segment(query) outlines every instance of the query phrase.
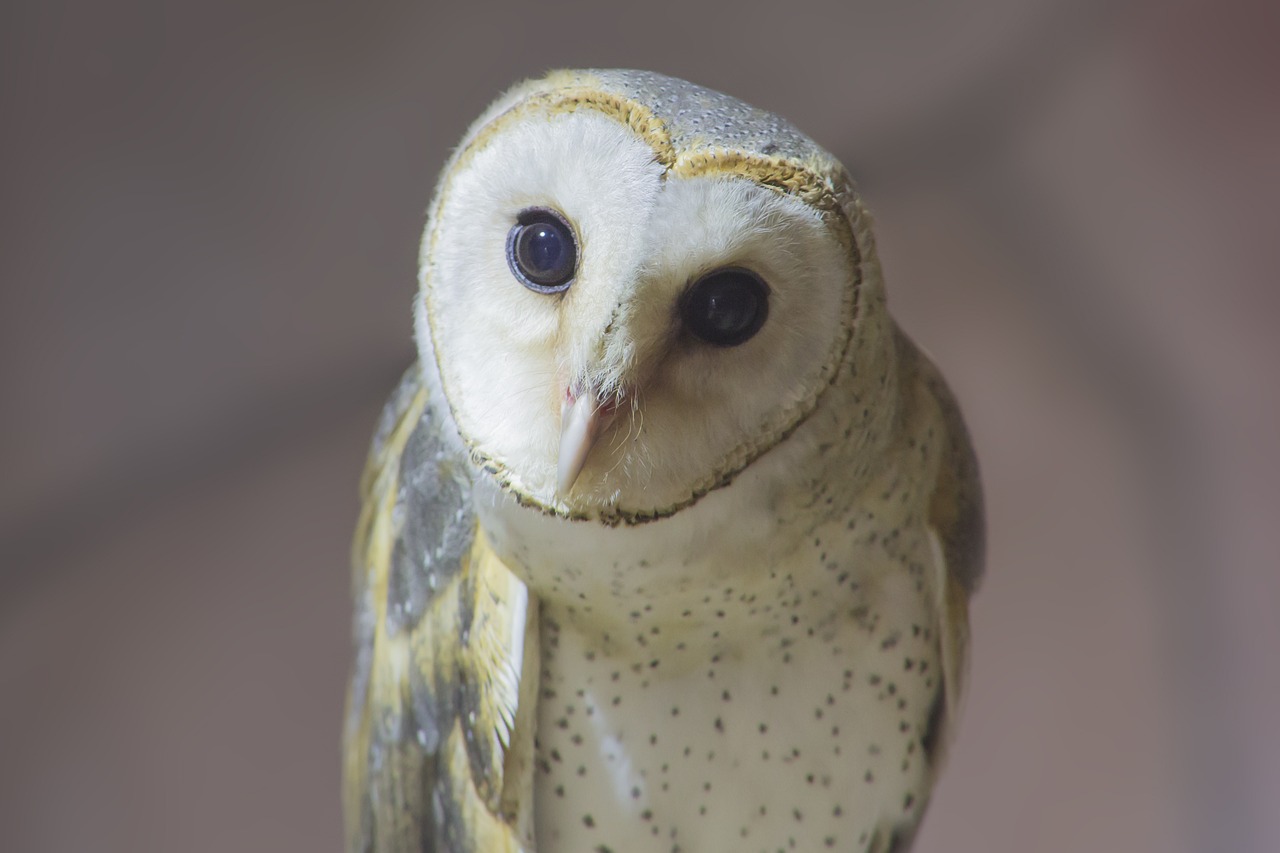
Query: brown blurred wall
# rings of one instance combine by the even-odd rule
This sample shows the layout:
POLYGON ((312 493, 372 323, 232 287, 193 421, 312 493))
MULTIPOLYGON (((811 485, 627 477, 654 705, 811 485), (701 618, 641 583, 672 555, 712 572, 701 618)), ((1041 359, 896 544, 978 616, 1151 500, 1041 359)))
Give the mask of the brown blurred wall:
POLYGON ((918 846, 919 851, 1280 851, 1280 685, 1276 529, 1280 474, 1275 211, 1280 179, 1276 4, 1013 2, 643 4, 162 2, 8 2, 0 15, 0 679, 0 851, 339 850, 337 745, 348 653, 347 550, 365 444, 381 400, 408 361, 416 242, 437 170, 468 122, 507 84, 557 66, 646 67, 695 80, 788 116, 851 166, 876 215, 893 311, 945 368, 967 412, 984 470, 990 512, 990 570, 974 609, 975 650, 966 717, 918 846))

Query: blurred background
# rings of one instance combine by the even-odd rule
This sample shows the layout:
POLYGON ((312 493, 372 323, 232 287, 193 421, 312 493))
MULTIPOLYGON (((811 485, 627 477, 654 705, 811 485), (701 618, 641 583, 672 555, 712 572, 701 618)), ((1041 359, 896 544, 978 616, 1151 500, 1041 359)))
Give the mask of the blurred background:
POLYGON ((486 3, 17 0, 0 11, 0 851, 338 851, 340 844, 338 740, 349 652, 348 547, 366 444, 382 400, 412 356, 410 312, 418 237, 437 171, 469 121, 511 82, 558 66, 640 66, 687 78, 784 114, 847 162, 874 211, 893 310, 942 365, 964 405, 983 467, 991 524, 989 573, 973 608, 975 646, 966 717, 917 849, 922 853, 1280 851, 1280 583, 1274 534, 1280 519, 1280 297, 1275 199, 1280 193, 1278 6, 1245 0, 1151 3, 1056 0, 812 3, 486 3))

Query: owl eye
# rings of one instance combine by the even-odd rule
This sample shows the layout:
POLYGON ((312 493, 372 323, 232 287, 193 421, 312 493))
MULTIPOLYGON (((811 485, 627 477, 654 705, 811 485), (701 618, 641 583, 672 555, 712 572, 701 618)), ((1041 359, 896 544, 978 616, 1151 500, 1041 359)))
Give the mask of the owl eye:
POLYGON ((577 266, 577 246, 573 230, 562 214, 549 208, 537 207, 524 210, 517 217, 517 224, 509 231, 506 248, 508 263, 513 275, 526 287, 536 292, 548 294, 562 292, 570 286, 577 266))
POLYGON ((751 272, 740 268, 726 268, 709 273, 694 283, 681 300, 680 310, 685 325, 692 334, 706 342, 717 346, 728 347, 742 344, 756 334, 767 319, 769 287, 758 276, 751 272))

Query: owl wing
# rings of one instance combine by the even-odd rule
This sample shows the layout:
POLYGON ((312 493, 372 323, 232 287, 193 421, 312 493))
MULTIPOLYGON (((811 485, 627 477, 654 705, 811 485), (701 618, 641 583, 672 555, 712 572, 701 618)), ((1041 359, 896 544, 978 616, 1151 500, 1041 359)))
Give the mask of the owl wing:
MULTIPOLYGON (((931 789, 943 764, 959 713, 967 671, 969 639, 968 601, 982 578, 985 556, 985 523, 983 499, 976 457, 956 400, 934 364, 899 332, 903 371, 932 404, 928 407, 944 438, 941 459, 926 513, 926 529, 932 564, 936 632, 938 640, 941 677, 935 689, 926 726, 919 739, 929 767, 931 789)), ((912 822, 884 824, 878 831, 869 848, 872 853, 906 853, 911 847, 922 812, 912 822)))
POLYGON ((531 830, 532 736, 537 674, 537 609, 526 589, 492 553, 472 514, 465 454, 444 440, 440 405, 432 401, 416 364, 405 376, 383 412, 361 483, 362 506, 354 543, 355 656, 344 729, 344 813, 349 853, 519 851, 531 830))
POLYGON ((968 600, 982 578, 985 558, 985 524, 983 500, 976 457, 957 402, 935 366, 922 353, 916 352, 918 376, 936 404, 944 438, 942 457, 927 512, 927 519, 934 569, 935 611, 938 615, 942 666, 941 721, 935 734, 931 758, 935 768, 939 765, 952 727, 957 717, 967 671, 969 637, 968 600))

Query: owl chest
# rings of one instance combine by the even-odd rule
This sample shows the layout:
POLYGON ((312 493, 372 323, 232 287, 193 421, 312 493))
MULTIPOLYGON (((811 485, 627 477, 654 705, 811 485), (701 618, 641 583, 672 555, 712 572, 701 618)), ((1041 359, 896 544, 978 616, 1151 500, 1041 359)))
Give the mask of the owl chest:
POLYGON ((800 622, 795 633, 770 633, 754 645, 732 649, 666 647, 652 658, 603 654, 583 633, 558 625, 543 638, 535 772, 535 809, 538 850, 685 851, 867 850, 883 825, 914 822, 924 803, 929 772, 922 745, 929 737, 938 661, 926 611, 899 607, 866 609, 809 633, 800 622), (678 654, 691 657, 679 666, 678 654))

